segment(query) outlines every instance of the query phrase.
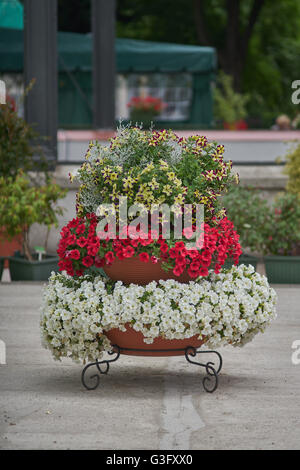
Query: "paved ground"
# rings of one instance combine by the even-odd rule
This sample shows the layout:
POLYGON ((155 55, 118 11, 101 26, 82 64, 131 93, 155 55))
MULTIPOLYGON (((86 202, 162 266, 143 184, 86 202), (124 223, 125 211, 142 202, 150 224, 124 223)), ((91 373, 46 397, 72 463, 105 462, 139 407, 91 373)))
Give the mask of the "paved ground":
POLYGON ((259 336, 243 349, 223 348, 222 352, 224 363, 218 390, 213 394, 204 393, 201 383, 201 373, 197 367, 186 363, 183 358, 137 358, 124 356, 111 367, 110 375, 102 377, 101 387, 94 391, 85 391, 80 382, 81 366, 67 361, 58 364, 52 360, 49 352, 41 348, 39 329, 39 308, 41 296, 41 284, 10 283, 0 283, 0 339, 6 342, 7 364, 0 366, 0 449, 223 449, 300 449, 300 365, 293 365, 291 359, 293 342, 300 339, 300 287, 278 287, 279 301, 279 317, 265 334, 259 336))

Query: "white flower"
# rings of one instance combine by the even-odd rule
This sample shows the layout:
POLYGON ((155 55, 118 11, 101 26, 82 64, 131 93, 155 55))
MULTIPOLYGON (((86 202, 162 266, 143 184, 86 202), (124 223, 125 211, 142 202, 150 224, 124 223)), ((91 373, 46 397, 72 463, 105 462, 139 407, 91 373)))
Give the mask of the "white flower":
POLYGON ((211 272, 208 278, 184 284, 172 280, 152 282, 145 286, 130 285, 126 286, 119 282, 115 283, 110 294, 106 291, 107 281, 100 276, 84 276, 76 280, 65 274, 52 273, 48 284, 44 290, 41 320, 42 345, 50 349, 55 359, 70 357, 76 362, 83 360, 95 360, 100 358, 103 352, 111 350, 111 344, 103 332, 116 327, 125 332, 127 323, 143 334, 145 343, 151 344, 156 337, 162 336, 168 339, 188 338, 197 335, 201 338, 205 337, 207 347, 214 348, 227 344, 241 346, 252 340, 257 333, 264 331, 266 327, 276 316, 276 293, 269 285, 266 278, 255 272, 252 266, 234 266, 226 273, 215 274, 211 272))

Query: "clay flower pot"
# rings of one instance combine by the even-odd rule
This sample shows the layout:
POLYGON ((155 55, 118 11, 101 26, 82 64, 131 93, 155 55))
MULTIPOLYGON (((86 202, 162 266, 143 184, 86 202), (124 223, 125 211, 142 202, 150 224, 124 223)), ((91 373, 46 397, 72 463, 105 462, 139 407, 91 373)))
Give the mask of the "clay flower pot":
POLYGON ((9 241, 4 234, 5 232, 3 227, 0 227, 0 256, 4 258, 4 268, 8 268, 9 263, 7 258, 11 256, 13 256, 16 251, 20 251, 22 248, 22 235, 20 234, 16 236, 11 240, 9 241))
POLYGON ((186 283, 192 280, 186 271, 179 277, 173 274, 172 270, 167 272, 162 269, 161 262, 153 263, 151 261, 147 262, 142 262, 138 256, 121 260, 116 260, 110 265, 106 265, 102 268, 108 277, 115 281, 119 280, 126 284, 133 283, 139 285, 145 285, 153 281, 165 280, 170 279, 174 279, 182 283, 186 283))
POLYGON ((197 335, 190 338, 182 339, 165 339, 161 337, 155 338, 152 344, 148 344, 143 341, 143 334, 134 330, 129 324, 125 324, 127 330, 124 332, 116 328, 105 332, 106 335, 113 345, 118 345, 120 349, 121 354, 137 356, 154 356, 158 357, 169 356, 177 356, 185 354, 185 348, 189 347, 198 348, 205 343, 205 340, 199 340, 197 335), (141 349, 144 351, 131 351, 122 348, 137 349, 141 349), (159 351, 153 351, 155 350, 161 350, 159 351), (172 349, 172 351, 168 350, 172 349))

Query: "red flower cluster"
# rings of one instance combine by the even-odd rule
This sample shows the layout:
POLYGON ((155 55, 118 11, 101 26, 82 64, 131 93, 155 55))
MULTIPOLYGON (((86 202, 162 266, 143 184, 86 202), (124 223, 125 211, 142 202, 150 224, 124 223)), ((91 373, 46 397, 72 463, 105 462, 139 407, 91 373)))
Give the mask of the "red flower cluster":
POLYGON ((150 111, 154 111, 158 113, 162 111, 165 105, 164 104, 160 98, 153 97, 149 96, 145 97, 132 97, 127 106, 135 110, 150 111))
POLYGON ((79 276, 83 275, 85 269, 94 265, 97 267, 97 265, 101 266, 105 263, 99 261, 97 256, 100 246, 100 240, 96 235, 97 217, 93 214, 88 214, 86 219, 79 218, 75 218, 68 223, 62 230, 59 245, 57 252, 60 258, 59 267, 61 271, 65 271, 72 276, 79 276))
POLYGON ((192 249, 187 249, 184 241, 176 242, 174 247, 169 248, 165 240, 159 240, 160 246, 160 259, 164 262, 170 263, 172 259, 173 268, 173 272, 176 276, 180 276, 186 270, 191 278, 208 275, 208 269, 214 267, 215 273, 219 273, 228 256, 232 258, 236 265, 242 252, 239 242, 239 236, 236 232, 232 223, 227 218, 223 218, 215 227, 211 227, 207 224, 204 224, 203 230, 203 234, 196 242, 196 248, 192 249))
MULTIPOLYGON (((71 221, 61 232, 62 237, 59 244, 58 253, 61 259, 59 263, 60 270, 66 270, 67 274, 81 276, 86 268, 93 266, 99 268, 105 265, 111 265, 116 259, 120 260, 137 256, 142 261, 156 263, 160 261, 173 271, 174 275, 179 276, 186 270, 191 278, 208 275, 208 269, 214 267, 215 272, 219 273, 228 256, 232 258, 236 265, 242 252, 239 242, 239 236, 234 229, 232 222, 225 218, 220 221, 214 226, 204 224, 202 236, 196 242, 196 248, 187 249, 185 241, 164 240, 161 236, 157 239, 157 234, 149 230, 148 235, 141 230, 133 238, 129 227, 124 227, 125 233, 114 239, 109 239, 109 235, 105 240, 100 239, 96 234, 97 218, 91 213, 86 220, 78 218, 71 221)), ((185 238, 191 238, 193 232, 185 230, 185 238)))

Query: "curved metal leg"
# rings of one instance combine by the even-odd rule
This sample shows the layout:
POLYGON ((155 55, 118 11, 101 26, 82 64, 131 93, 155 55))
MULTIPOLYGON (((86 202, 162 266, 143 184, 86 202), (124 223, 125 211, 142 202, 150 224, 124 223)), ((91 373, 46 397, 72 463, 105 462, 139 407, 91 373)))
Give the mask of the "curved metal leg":
POLYGON ((188 362, 199 366, 205 368, 206 372, 206 376, 204 377, 202 381, 205 392, 212 393, 217 389, 218 385, 218 375, 221 370, 222 366, 222 358, 220 354, 216 351, 199 351, 194 347, 190 346, 185 349, 185 357, 188 362), (212 353, 217 355, 219 360, 219 364, 216 370, 214 362, 209 361, 205 363, 197 362, 192 360, 189 356, 195 357, 199 354, 209 354, 207 353, 213 354, 212 353))
MULTIPOLYGON (((222 368, 222 355, 216 351, 202 350, 198 350, 194 346, 190 346, 184 349, 171 349, 167 351, 180 351, 184 352, 186 360, 190 363, 205 368, 206 374, 202 380, 203 386, 205 391, 211 393, 217 389, 218 385, 218 375, 222 368), (219 362, 217 369, 214 362, 208 361, 203 363, 195 360, 192 360, 191 357, 196 358, 197 354, 216 354, 219 362)), ((112 351, 107 354, 116 356, 114 358, 101 361, 96 361, 85 366, 81 375, 81 381, 85 388, 89 390, 94 390, 99 386, 100 380, 100 375, 106 375, 108 372, 110 367, 110 363, 114 362, 118 360, 122 351, 128 350, 133 351, 145 351, 141 349, 121 348, 117 345, 112 345, 112 351), (94 381, 94 385, 88 385, 86 378, 86 372, 91 366, 96 366, 96 374, 89 376, 88 381, 94 381)), ((154 350, 158 352, 163 350, 154 350)))
POLYGON ((117 355, 112 359, 101 361, 99 362, 98 360, 92 363, 89 363, 83 370, 81 375, 81 379, 82 383, 86 389, 90 390, 94 390, 99 386, 100 380, 100 376, 101 374, 105 375, 109 372, 110 363, 118 360, 120 356, 120 350, 119 346, 115 345, 113 345, 113 347, 112 351, 108 352, 109 355, 117 355), (88 369, 93 366, 97 366, 96 367, 99 373, 94 374, 89 377, 89 380, 95 381, 95 385, 88 385, 86 381, 85 375, 88 369))

